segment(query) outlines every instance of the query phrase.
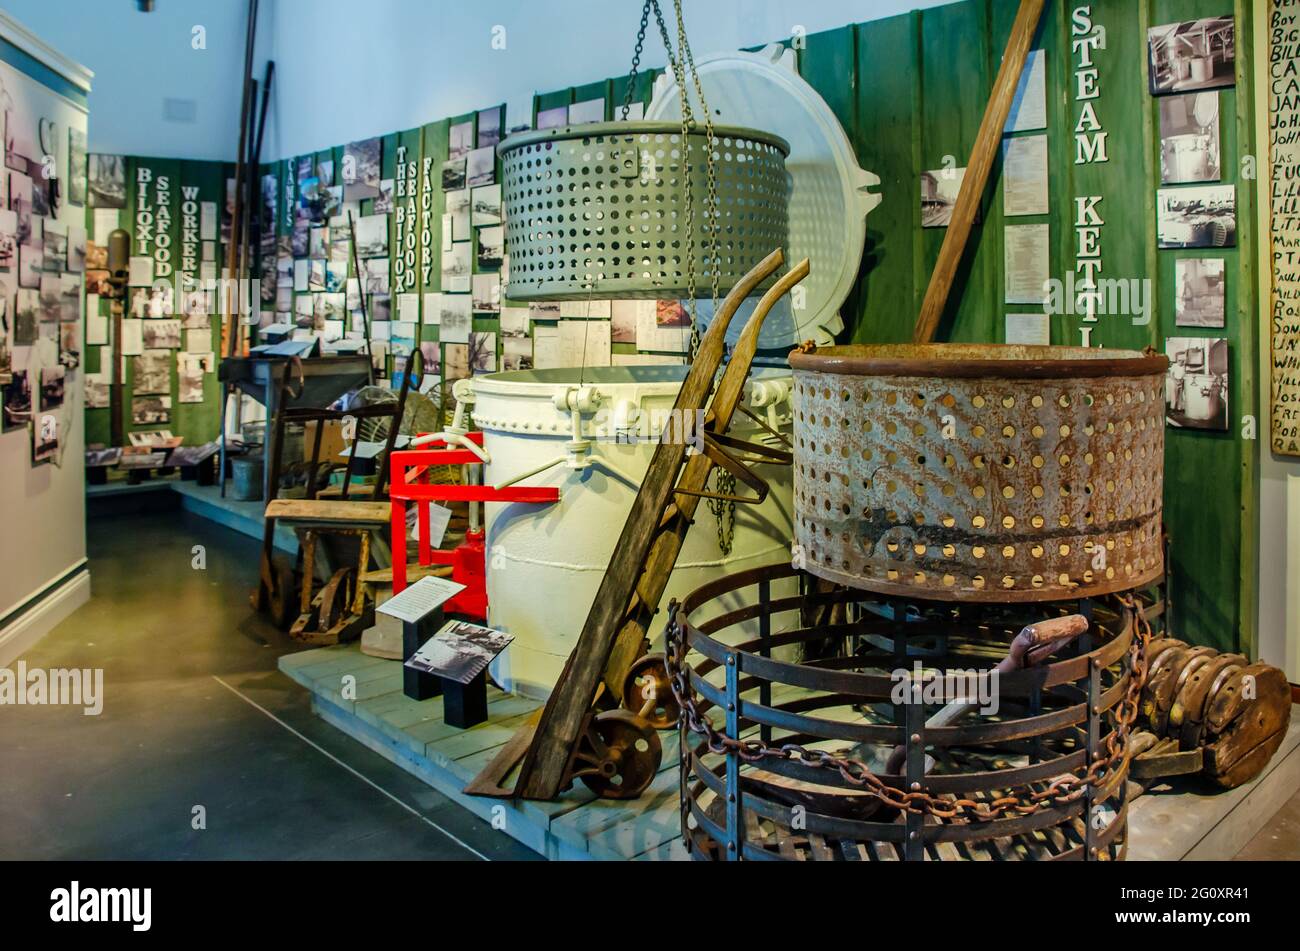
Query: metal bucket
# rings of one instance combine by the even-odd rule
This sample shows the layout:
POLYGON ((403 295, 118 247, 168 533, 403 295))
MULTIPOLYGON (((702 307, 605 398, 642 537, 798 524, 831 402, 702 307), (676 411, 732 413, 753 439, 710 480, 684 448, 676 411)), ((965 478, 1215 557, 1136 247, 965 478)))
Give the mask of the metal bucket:
POLYGON ((263 497, 263 484, 264 460, 259 456, 243 456, 230 459, 233 481, 232 498, 239 501, 260 501, 263 497))
POLYGON ((709 289, 716 266, 719 287, 730 288, 774 248, 787 246, 789 185, 785 165, 790 146, 782 138, 745 127, 715 126, 716 208, 722 257, 714 263, 708 257, 710 183, 706 167, 706 138, 702 130, 691 133, 689 154, 684 150, 680 122, 607 122, 520 133, 499 144, 509 271, 508 297, 524 301, 593 297, 656 298, 687 297, 691 253, 698 291, 709 289), (693 249, 686 234, 685 175, 690 174, 695 209, 693 249))
POLYGON ((1163 574, 1162 519, 1164 423, 1163 378, 1168 362, 1164 356, 1084 348, 952 345, 839 346, 790 356, 794 371, 796 562, 821 578, 872 591, 949 600, 1021 602, 1083 597, 1136 588, 1163 574))

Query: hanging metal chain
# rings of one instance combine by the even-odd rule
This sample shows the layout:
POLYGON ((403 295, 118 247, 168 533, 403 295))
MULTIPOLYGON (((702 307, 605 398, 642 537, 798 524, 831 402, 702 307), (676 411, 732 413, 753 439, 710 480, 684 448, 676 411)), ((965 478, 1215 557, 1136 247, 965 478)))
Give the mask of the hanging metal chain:
MULTIPOLYGON (((666 31, 662 26, 662 13, 656 0, 646 0, 643 6, 632 62, 621 111, 621 117, 624 122, 628 120, 635 91, 636 84, 650 13, 653 9, 660 24, 662 33, 666 35, 666 31)), ((668 49, 667 54, 670 64, 673 58, 672 50, 668 49)))
MULTIPOLYGON (((736 504, 733 499, 708 499, 709 509, 715 517, 717 525, 717 538, 719 549, 723 555, 729 555, 732 551, 734 536, 736 504)), ((737 481, 735 475, 720 468, 714 468, 714 490, 720 495, 735 495, 737 481)))
POLYGON ((742 761, 752 763, 768 758, 798 761, 801 765, 837 771, 845 782, 890 807, 906 813, 927 814, 941 819, 998 820, 1010 812, 1018 816, 1033 814, 1045 808, 1072 803, 1110 780, 1113 772, 1126 766, 1129 734, 1138 716, 1140 696, 1148 674, 1147 648, 1152 636, 1151 626, 1132 593, 1118 599, 1134 616, 1135 633, 1128 654, 1129 682, 1123 698, 1111 714, 1114 724, 1103 744, 1103 748, 1083 774, 1067 773, 1052 779, 1045 788, 983 802, 966 798, 943 799, 922 791, 903 792, 885 784, 863 761, 795 744, 769 744, 757 739, 740 740, 716 731, 709 715, 698 710, 685 661, 687 647, 682 627, 678 622, 679 604, 672 602, 666 636, 666 665, 672 690, 688 730, 705 737, 709 751, 718 754, 734 752, 742 761))

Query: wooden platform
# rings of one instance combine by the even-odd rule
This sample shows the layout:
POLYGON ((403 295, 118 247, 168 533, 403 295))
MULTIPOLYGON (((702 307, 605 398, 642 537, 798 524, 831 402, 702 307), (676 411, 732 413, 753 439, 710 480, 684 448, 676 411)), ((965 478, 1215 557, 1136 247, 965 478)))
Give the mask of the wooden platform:
MULTIPOLYGON (((489 688, 489 721, 466 731, 443 723, 441 698, 416 703, 401 695, 401 665, 362 654, 356 644, 310 650, 281 657, 280 670, 313 693, 313 710, 326 721, 418 777, 453 800, 548 858, 567 860, 680 860, 688 858, 681 843, 678 810, 677 734, 673 731, 659 733, 665 749, 661 770, 645 796, 627 803, 598 800, 580 784, 553 803, 518 802, 467 796, 461 790, 540 703, 489 688), (344 677, 355 677, 346 699, 344 677)), ((1191 792, 1192 783, 1142 796, 1131 809, 1130 859, 1230 859, 1300 786, 1300 715, 1296 715, 1284 743, 1262 777, 1251 784, 1226 793, 1191 792)))
POLYGON ((279 658, 280 670, 313 693, 313 710, 329 723, 428 783, 445 795, 548 858, 570 860, 686 859, 681 846, 678 813, 677 734, 669 731, 659 734, 664 746, 663 768, 649 790, 640 799, 624 803, 598 800, 579 783, 554 803, 516 802, 464 795, 462 789, 540 703, 489 688, 489 721, 464 731, 443 723, 441 697, 416 703, 401 693, 401 664, 361 654, 356 644, 302 651, 279 658), (344 677, 355 677, 354 690, 344 697, 344 677))

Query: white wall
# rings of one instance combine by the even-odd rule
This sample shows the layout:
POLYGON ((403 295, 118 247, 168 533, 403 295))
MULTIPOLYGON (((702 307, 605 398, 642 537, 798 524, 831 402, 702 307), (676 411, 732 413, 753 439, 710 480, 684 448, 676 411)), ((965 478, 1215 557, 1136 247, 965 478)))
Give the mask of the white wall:
MULTIPOLYGON (((27 615, 43 613, 39 607, 18 617, 19 610, 85 561, 83 371, 66 373, 64 405, 57 412, 62 451, 60 464, 31 464, 31 438, 27 427, 0 433, 0 536, 6 541, 0 548, 0 617, 9 620, 0 632, 0 663, 7 663, 16 650, 27 645, 59 618, 45 612, 45 628, 34 628, 27 615)), ((0 79, 10 100, 9 133, 20 141, 37 143, 37 122, 43 117, 55 120, 59 130, 58 174, 67 174, 67 129, 86 129, 86 110, 5 63, 0 62, 0 79)), ((58 365, 57 342, 42 337, 35 346, 14 347, 13 367, 33 374, 33 409, 37 408, 40 368, 58 365)), ((62 202, 57 217, 64 224, 83 224, 83 208, 62 202)), ((0 32, 28 52, 38 56, 41 52, 0 19, 0 32)), ((17 276, 12 268, 4 276, 11 307, 17 276)), ((65 602, 67 611, 77 605, 65 602)))
MULTIPOLYGON (((96 75, 90 98, 89 149, 96 152, 234 161, 237 143, 247 0, 157 0, 153 13, 139 13, 134 0, 3 0, 3 9, 51 45, 90 68, 96 75), (195 114, 193 123, 165 121, 163 113, 165 97, 193 101, 195 114), (192 48, 193 27, 205 28, 206 49, 192 48)), ((264 10, 273 1, 261 0, 264 10)))
MULTIPOLYGON (((286 157, 407 128, 503 102, 534 91, 549 91, 627 73, 642 4, 637 0, 262 0, 256 75, 260 82, 267 55, 277 62, 264 159, 286 157), (492 29, 505 27, 506 49, 492 49, 492 29)), ((4 0, 5 9, 55 46, 89 66, 97 75, 91 99, 90 147, 94 151, 187 158, 235 159, 247 0, 157 0, 154 13, 138 13, 133 0, 4 0), (163 97, 193 99, 197 114, 193 125, 163 120, 163 97), (205 26, 207 50, 191 49, 193 26, 205 26)), ((949 0, 685 0, 686 21, 696 53, 748 47, 789 37, 798 25, 810 33, 953 1, 949 0)), ((652 20, 643 63, 654 68, 664 65, 662 46, 652 20)), ((671 0, 661 0, 673 31, 671 0)))

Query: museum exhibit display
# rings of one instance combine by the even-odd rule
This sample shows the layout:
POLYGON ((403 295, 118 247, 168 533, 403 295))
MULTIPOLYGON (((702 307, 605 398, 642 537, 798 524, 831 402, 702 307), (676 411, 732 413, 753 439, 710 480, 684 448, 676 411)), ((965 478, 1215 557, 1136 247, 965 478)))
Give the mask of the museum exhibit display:
MULTIPOLYGON (((0 14, 0 494, 6 526, 0 656, 0 858, 33 864, 16 916, 172 931, 194 888, 260 885, 275 861, 921 862, 917 875, 960 875, 966 888, 907 887, 886 913, 908 923, 986 919, 993 889, 1049 888, 1023 911, 1025 925, 1249 924, 1285 908, 1286 877, 1257 863, 1300 859, 1300 321, 1300 15, 1287 0, 824 0, 660 0, 346 4, 338 1, 8 0, 0 14), (111 897, 118 867, 157 893, 111 897)), ((279 918, 277 935, 359 925, 363 899, 279 918)), ((533 890, 469 878, 457 894, 525 896, 533 890)), ((385 894, 394 864, 367 864, 365 896, 385 894)))

